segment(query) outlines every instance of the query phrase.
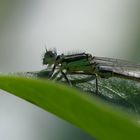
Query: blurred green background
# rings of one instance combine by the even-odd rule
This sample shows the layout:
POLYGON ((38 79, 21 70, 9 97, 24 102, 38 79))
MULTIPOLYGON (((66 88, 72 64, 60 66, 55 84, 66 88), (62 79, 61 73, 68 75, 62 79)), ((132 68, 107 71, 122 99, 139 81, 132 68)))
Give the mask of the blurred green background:
MULTIPOLYGON (((42 62, 42 55, 45 50, 45 45, 49 48, 56 48, 59 53, 64 53, 78 51, 85 51, 94 55, 117 58, 126 59, 133 61, 139 62, 140 60, 139 54, 140 50, 140 19, 139 15, 140 9, 140 0, 105 0, 70 0, 72 1, 64 0, 39 0, 0 0, 0 72, 34 71, 43 69, 42 62)), ((47 112, 42 110, 35 106, 9 94, 4 94, 6 93, 0 90, 0 139, 9 140, 55 140, 53 139, 62 140, 70 139, 77 140, 77 139, 84 140, 93 139, 79 129, 47 112)))

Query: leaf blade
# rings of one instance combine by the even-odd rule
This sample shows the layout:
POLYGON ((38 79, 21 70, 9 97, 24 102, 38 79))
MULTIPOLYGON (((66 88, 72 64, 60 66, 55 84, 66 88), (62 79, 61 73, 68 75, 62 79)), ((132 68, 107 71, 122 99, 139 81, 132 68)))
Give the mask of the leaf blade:
POLYGON ((0 88, 9 92, 34 104, 70 122, 79 127, 98 139, 107 140, 112 140, 110 139, 119 140, 128 139, 128 140, 140 138, 140 127, 136 124, 131 121, 126 115, 124 115, 118 111, 116 112, 105 104, 100 102, 101 101, 95 101, 98 99, 89 99, 89 97, 84 94, 80 93, 76 90, 68 88, 65 85, 55 84, 49 81, 45 80, 41 80, 9 76, 0 76, 0 88))

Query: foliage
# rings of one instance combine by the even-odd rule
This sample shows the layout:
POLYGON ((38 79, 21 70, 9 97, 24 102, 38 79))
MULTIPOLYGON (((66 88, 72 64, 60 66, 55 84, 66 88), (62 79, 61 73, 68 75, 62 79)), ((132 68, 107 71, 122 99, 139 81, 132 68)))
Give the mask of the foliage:
POLYGON ((100 100, 99 97, 91 96, 84 92, 80 92, 76 89, 74 89, 62 84, 54 83, 52 81, 36 79, 34 78, 23 77, 0 75, 0 88, 11 93, 36 105, 58 116, 65 120, 66 120, 79 127, 98 139, 105 140, 121 140, 128 139, 126 140, 136 139, 140 139, 140 127, 136 121, 136 118, 125 114, 124 112, 120 111, 117 107, 113 106, 112 107, 100 100))

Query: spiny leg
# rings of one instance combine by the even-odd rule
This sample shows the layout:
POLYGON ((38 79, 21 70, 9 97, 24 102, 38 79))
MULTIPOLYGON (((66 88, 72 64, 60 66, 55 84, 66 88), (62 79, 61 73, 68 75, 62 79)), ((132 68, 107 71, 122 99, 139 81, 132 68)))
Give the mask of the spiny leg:
POLYGON ((53 73, 50 78, 51 80, 52 78, 52 80, 56 78, 60 72, 60 70, 56 71, 58 72, 53 72, 53 73))
POLYGON ((54 65, 51 72, 50 71, 49 78, 51 78, 55 70, 56 66, 55 63, 54 65))
POLYGON ((99 94, 98 85, 98 75, 96 74, 94 74, 95 76, 96 88, 95 93, 98 94, 99 94))
POLYGON ((63 71, 61 71, 61 73, 70 86, 72 86, 71 82, 63 71))
MULTIPOLYGON (((52 70, 49 75, 51 77, 53 74, 56 68, 57 65, 58 67, 59 63, 56 62, 60 59, 60 55, 56 57, 53 68, 52 69, 52 70)), ((57 75, 56 74, 56 76, 57 76, 57 75)))
POLYGON ((50 78, 53 74, 55 70, 57 65, 58 65, 57 62, 57 61, 59 58, 59 56, 57 56, 57 58, 55 60, 54 65, 51 72, 50 72, 49 76, 50 78))

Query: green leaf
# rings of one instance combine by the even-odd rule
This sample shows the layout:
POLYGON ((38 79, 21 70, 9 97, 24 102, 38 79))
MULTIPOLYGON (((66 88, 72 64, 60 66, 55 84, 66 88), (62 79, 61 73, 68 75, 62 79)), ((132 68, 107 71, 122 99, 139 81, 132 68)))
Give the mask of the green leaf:
POLYGON ((65 120, 66 120, 79 127, 98 139, 103 140, 122 140, 126 139, 129 140, 136 139, 140 139, 140 126, 131 117, 121 112, 118 108, 114 107, 111 107, 105 103, 104 103, 97 98, 96 97, 92 97, 75 89, 69 88, 65 85, 53 83, 51 81, 26 78, 13 76, 5 76, 1 75, 0 78, 0 88, 13 94, 34 104, 56 115, 65 120))

